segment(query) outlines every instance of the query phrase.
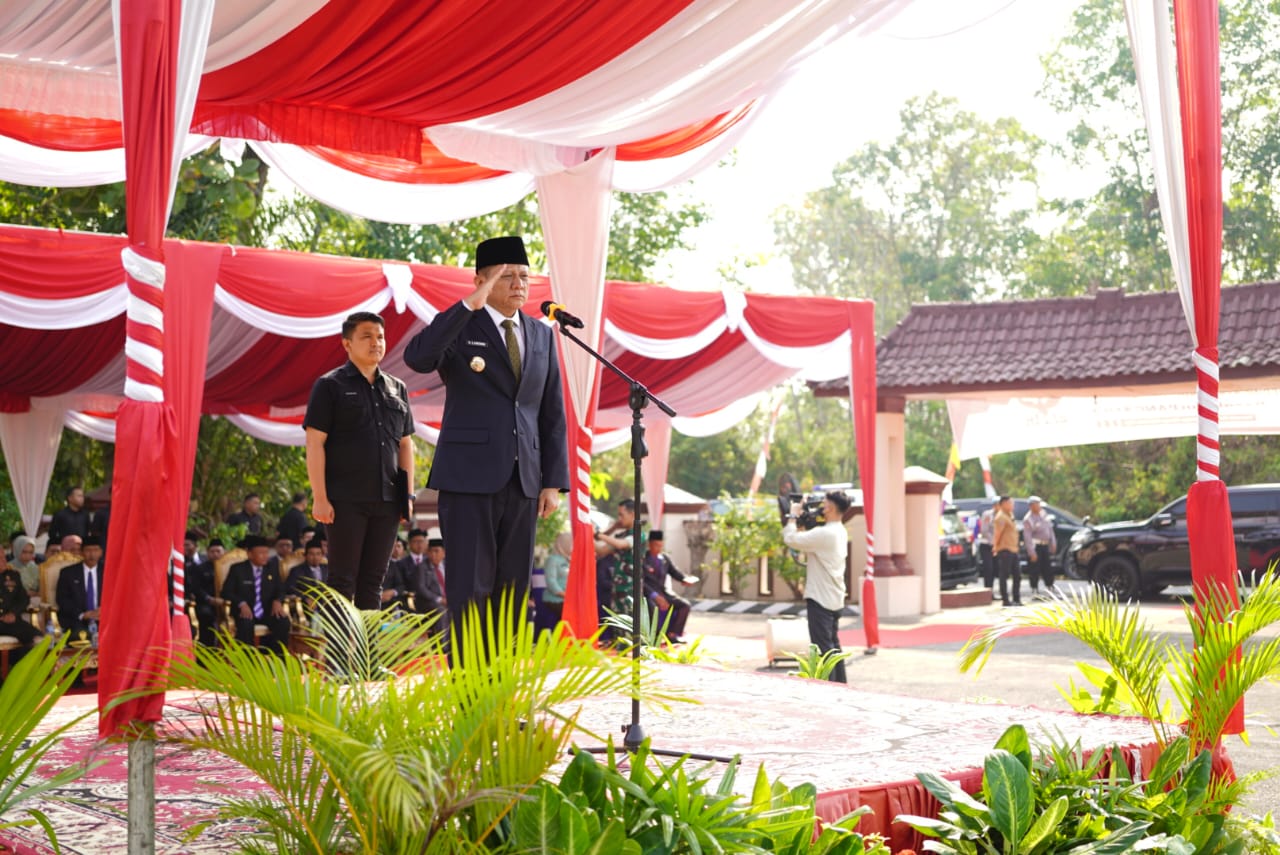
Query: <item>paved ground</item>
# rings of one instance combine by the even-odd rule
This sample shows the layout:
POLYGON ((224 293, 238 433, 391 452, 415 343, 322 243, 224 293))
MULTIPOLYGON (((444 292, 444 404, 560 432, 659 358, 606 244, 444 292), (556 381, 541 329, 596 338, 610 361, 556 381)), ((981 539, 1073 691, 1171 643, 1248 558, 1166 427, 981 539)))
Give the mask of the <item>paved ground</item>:
MULTIPOLYGON (((976 700, 1038 705, 1055 711, 1071 709, 1055 687, 1084 682, 1074 664, 1079 660, 1097 661, 1091 652, 1069 637, 1054 633, 1007 638, 1001 641, 984 671, 977 678, 959 672, 957 654, 963 642, 948 641, 908 647, 882 648, 877 656, 856 656, 848 662, 851 684, 916 697, 958 701, 976 700)), ((700 648, 708 658, 734 670, 762 670, 767 668, 764 639, 767 615, 726 611, 696 611, 687 626, 690 636, 700 638, 700 648)), ((1248 746, 1235 737, 1228 742, 1228 751, 1239 771, 1280 770, 1280 733, 1267 730, 1280 731, 1280 684, 1263 684, 1249 694, 1246 704, 1250 740, 1248 746)), ((1002 610, 997 606, 953 609, 916 620, 883 620, 881 628, 908 629, 927 627, 934 631, 917 635, 956 636, 945 631, 946 626, 996 623, 1002 610)), ((1159 629, 1190 645, 1190 636, 1176 595, 1190 592, 1177 590, 1142 604, 1143 616, 1159 629)), ((1280 810, 1280 777, 1260 783, 1245 805, 1255 814, 1280 810)), ((846 618, 841 624, 842 629, 860 626, 860 618, 846 618)), ((910 638, 905 633, 894 633, 900 638, 910 638)))

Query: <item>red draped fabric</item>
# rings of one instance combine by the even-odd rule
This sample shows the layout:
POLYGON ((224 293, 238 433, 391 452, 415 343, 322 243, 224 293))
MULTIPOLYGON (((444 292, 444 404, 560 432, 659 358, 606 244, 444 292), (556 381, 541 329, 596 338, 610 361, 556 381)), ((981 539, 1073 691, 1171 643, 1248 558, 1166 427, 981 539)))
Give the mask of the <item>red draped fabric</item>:
POLYGON ((449 157, 423 136, 420 149, 420 155, 416 162, 391 157, 368 154, 360 154, 321 147, 306 147, 310 153, 340 168, 375 179, 408 184, 457 184, 494 178, 508 173, 449 157))
MULTIPOLYGON (((1214 0, 1175 0, 1174 8, 1190 260, 1201 427, 1198 438, 1198 480, 1189 490, 1187 511, 1193 582, 1198 592, 1215 587, 1227 593, 1231 602, 1238 603, 1236 584, 1238 565, 1226 484, 1219 479, 1218 402, 1218 345, 1221 277, 1222 197, 1221 119, 1218 3, 1214 0)), ((1244 728, 1243 704, 1239 705, 1227 723, 1224 733, 1241 733, 1244 728)))
POLYGON ((802 305, 785 296, 761 294, 748 295, 743 318, 761 336, 769 342, 784 342, 793 347, 818 345, 832 340, 848 329, 849 318, 844 300, 816 297, 802 305), (824 305, 829 311, 821 311, 824 305))
POLYGON ((24 398, 54 396, 72 392, 86 383, 109 363, 118 357, 125 326, 123 315, 103 323, 78 329, 49 331, 0 324, 0 340, 6 359, 0 359, 0 393, 24 398))
POLYGON ((742 121, 756 105, 754 101, 707 120, 698 122, 668 133, 618 146, 616 156, 619 161, 641 161, 672 157, 689 151, 705 144, 718 137, 742 121))
MULTIPOLYGON (((122 236, 89 234, 76 232, 8 226, 0 234, 0 291, 33 299, 54 301, 94 295, 124 282, 124 275, 121 269, 119 251, 128 243, 122 236)), ((6 318, 11 321, 22 319, 6 318)))
MULTIPOLYGON (((239 359, 204 384, 204 412, 215 413, 253 412, 245 403, 247 398, 265 405, 284 408, 305 406, 315 378, 325 371, 343 364, 347 358, 335 326, 333 335, 315 339, 298 339, 268 334, 249 347, 239 359)), ((384 319, 388 353, 407 335, 418 321, 412 314, 384 313, 384 319)))
POLYGON ((123 144, 120 122, 107 119, 83 118, 43 114, 11 109, 0 109, 0 134, 29 144, 62 151, 89 151, 118 148, 123 144))
POLYGON ((251 248, 237 248, 236 253, 224 262, 218 283, 228 294, 269 312, 304 317, 326 316, 345 312, 351 306, 371 299, 387 287, 380 261, 251 248))
POLYGON ((205 75, 193 125, 195 132, 320 146, 414 160, 421 155, 421 127, 463 121, 517 106, 560 88, 619 56, 689 5, 692 0, 652 0, 640 15, 630 0, 581 0, 532 6, 520 0, 500 0, 479 4, 466 0, 439 0, 426 4, 401 0, 332 0, 308 20, 257 54, 205 75), (414 75, 396 73, 413 67, 414 75))
MULTIPOLYGON (((194 471, 212 312, 214 286, 222 259, 231 250, 223 246, 192 242, 168 242, 166 254, 167 277, 173 284, 166 292, 165 374, 164 379, 165 398, 173 408, 178 439, 175 508, 188 508, 192 483, 189 474, 194 471)), ((175 648, 190 643, 190 628, 183 606, 186 566, 180 574, 176 565, 184 560, 181 550, 175 550, 174 599, 171 607, 175 648)), ((174 513, 173 544, 181 544, 185 538, 186 514, 174 513)))
MULTIPOLYGON (((697 359, 685 358, 666 360, 651 358, 632 353, 626 353, 613 360, 623 372, 642 381, 656 396, 662 397, 665 390, 676 384, 693 376, 705 367, 704 358, 709 362, 719 361, 738 348, 747 345, 742 333, 726 333, 699 352, 697 359)), ((599 409, 629 407, 629 385, 610 372, 602 375, 597 398, 599 409)))
POLYGON ((846 321, 851 337, 850 382, 851 404, 860 484, 863 495, 863 508, 866 526, 866 560, 860 599, 865 634, 868 648, 879 647, 878 614, 874 581, 875 449, 875 423, 877 402, 876 341, 874 330, 874 304, 869 301, 849 301, 846 321))
POLYGON ((678 291, 642 284, 608 281, 606 285, 605 315, 622 331, 649 338, 682 338, 694 335, 722 317, 725 312, 725 298, 720 292, 692 292, 678 291), (680 303, 680 312, 661 311, 662 297, 667 294, 680 303))
MULTIPOLYGON (((116 696, 147 684, 148 676, 164 669, 171 637, 167 598, 167 571, 171 553, 179 483, 190 478, 180 470, 176 416, 168 403, 127 398, 119 410, 107 564, 113 568, 112 583, 103 587, 99 662, 100 736, 117 736, 130 721, 155 722, 161 719, 164 697, 158 693, 106 708, 116 696)), ((148 3, 122 3, 117 14, 127 179, 126 223, 131 248, 145 258, 162 262, 176 119, 176 67, 181 19, 181 0, 160 0, 148 3)), ((164 352, 164 334, 131 313, 126 325, 126 337, 164 352)), ((130 277, 130 294, 164 314, 164 293, 130 277)), ((163 381, 156 371, 130 357, 126 374, 136 384, 159 386, 163 381)))

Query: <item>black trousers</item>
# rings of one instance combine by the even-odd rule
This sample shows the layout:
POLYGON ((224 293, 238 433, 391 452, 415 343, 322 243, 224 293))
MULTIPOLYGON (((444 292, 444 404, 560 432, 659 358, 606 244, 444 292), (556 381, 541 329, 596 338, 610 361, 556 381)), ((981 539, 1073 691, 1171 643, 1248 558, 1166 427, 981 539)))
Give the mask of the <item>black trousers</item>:
MULTIPOLYGON (((811 643, 817 646, 822 653, 830 651, 843 652, 838 637, 838 624, 841 612, 828 609, 811 599, 806 599, 808 629, 811 643)), ((828 677, 828 681, 847 683, 845 664, 842 659, 828 677)))
POLYGON ((685 629, 692 605, 689 601, 675 594, 668 593, 664 595, 669 603, 668 612, 670 616, 666 634, 670 638, 676 638, 684 635, 685 629))
POLYGON ((261 618, 242 618, 237 615, 235 619, 236 633, 237 640, 252 647, 254 643, 254 625, 259 623, 268 626, 269 633, 259 645, 259 649, 264 649, 279 654, 283 653, 287 647, 291 625, 289 618, 277 618, 268 613, 261 618))
POLYGON ((1036 561, 1030 564, 1028 568, 1028 576, 1033 592, 1037 590, 1042 579, 1046 590, 1054 586, 1054 575, 1051 560, 1052 555, 1048 544, 1037 544, 1035 547, 1036 561))
POLYGON ((983 582, 985 587, 992 588, 995 578, 995 574, 993 550, 992 544, 988 543, 979 543, 979 557, 983 582))
POLYGON ((995 559, 996 568, 999 578, 1001 600, 1006 605, 1014 601, 1020 601, 1021 577, 1021 571, 1018 554, 1009 550, 1004 550, 996 554, 995 559), (1008 594, 1007 581, 1011 575, 1013 580, 1013 596, 1011 601, 1008 594))
MULTIPOLYGON (((488 614, 498 617, 501 599, 509 591, 511 596, 513 629, 520 627, 526 619, 526 612, 520 608, 528 591, 532 571, 538 499, 526 497, 513 470, 513 477, 504 488, 493 494, 477 494, 440 491, 439 512, 441 531, 447 555, 446 596, 453 630, 462 638, 464 616, 472 603, 479 609, 483 637, 487 637, 488 614)), ((455 659, 462 651, 454 651, 455 659)))
POLYGON ((381 606, 381 589, 400 522, 400 513, 395 501, 380 502, 333 502, 335 521, 327 526, 329 545, 328 563, 329 569, 328 584, 362 610, 378 610, 381 606))
POLYGON ((19 615, 13 622, 0 622, 0 634, 15 638, 22 646, 31 646, 38 633, 33 625, 19 615))

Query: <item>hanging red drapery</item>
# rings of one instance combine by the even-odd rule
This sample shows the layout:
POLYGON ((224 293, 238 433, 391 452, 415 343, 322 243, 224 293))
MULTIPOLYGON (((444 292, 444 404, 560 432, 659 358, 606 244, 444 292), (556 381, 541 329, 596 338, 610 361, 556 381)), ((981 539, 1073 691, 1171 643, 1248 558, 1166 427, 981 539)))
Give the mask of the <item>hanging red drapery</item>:
MULTIPOLYGON (((1189 489, 1187 510, 1193 582, 1199 608, 1206 602, 1205 593, 1215 588, 1238 606, 1236 583, 1238 565, 1227 489, 1219 474, 1220 462, 1218 384, 1218 348, 1221 272, 1222 218, 1222 178, 1218 3, 1214 0, 1174 0, 1174 14, 1186 195, 1188 242, 1194 313, 1195 362, 1199 403, 1199 427, 1197 439, 1197 481, 1189 489)), ((1223 731, 1238 734, 1244 730, 1243 703, 1236 708, 1223 731)))
POLYGON ((102 738, 117 736, 128 722, 159 722, 164 702, 162 693, 145 696, 108 709, 115 696, 145 686, 148 674, 163 673, 171 637, 166 576, 173 546, 174 517, 178 484, 185 477, 179 468, 177 425, 172 407, 164 401, 164 295, 163 238, 168 209, 176 108, 176 68, 181 20, 180 0, 122 3, 117 11, 127 183, 126 222, 130 245, 123 253, 130 296, 126 322, 127 396, 119 411, 106 577, 101 604, 99 703, 103 710, 98 729, 102 738))
POLYGON ((869 301, 849 301, 848 322, 851 339, 850 382, 850 397, 860 484, 863 495, 863 510, 866 527, 865 547, 866 553, 860 600, 867 650, 873 650, 879 647, 878 616, 874 578, 874 533, 876 380, 876 340, 874 332, 874 304, 869 301))

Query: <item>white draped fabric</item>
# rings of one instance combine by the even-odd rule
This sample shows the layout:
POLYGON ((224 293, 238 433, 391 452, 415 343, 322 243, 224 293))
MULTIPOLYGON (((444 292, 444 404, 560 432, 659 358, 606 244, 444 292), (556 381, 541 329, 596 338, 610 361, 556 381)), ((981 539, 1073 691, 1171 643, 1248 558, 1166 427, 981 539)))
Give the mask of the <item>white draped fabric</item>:
POLYGON ((460 124, 468 128, 556 145, 605 147, 657 135, 715 115, 771 93, 801 62, 845 33, 873 31, 907 4, 908 0, 799 0, 783 7, 775 0, 697 0, 645 39, 606 64, 551 93, 518 106, 460 124))
POLYGON ((641 478, 643 486, 643 497, 648 506, 649 522, 652 529, 663 529, 664 496, 668 475, 669 458, 672 436, 672 423, 664 414, 647 419, 646 428, 646 443, 649 453, 641 462, 641 478))
MULTIPOLYGON (((961 459, 967 459, 1032 449, 1196 435, 1197 396, 1194 390, 1178 394, 1146 394, 1042 398, 1019 398, 1003 400, 949 399, 948 412, 961 459)), ((1228 390, 1221 393, 1221 433, 1235 435, 1280 434, 1280 389, 1228 390)))
MULTIPOLYGON (((40 147, 0 135, 0 180, 33 186, 78 187, 116 183, 125 180, 124 150, 120 148, 81 152, 72 152, 40 147)), ((212 145, 213 138, 201 135, 188 135, 183 145, 177 146, 186 158, 212 145)))
POLYGON ((1149 139, 1160 211, 1173 273, 1194 347, 1197 343, 1191 282, 1189 237, 1188 233, 1186 177, 1183 165, 1183 146, 1176 66, 1177 57, 1170 20, 1169 4, 1163 0, 1125 0, 1125 10, 1137 81, 1149 139))
POLYGON ((54 407, 34 408, 24 413, 0 413, 0 447, 4 453, 11 483, 25 531, 31 533, 38 531, 47 494, 60 443, 64 411, 54 407))
POLYGON ((254 141, 252 145, 266 163, 310 196, 330 206, 348 213, 384 221, 417 225, 436 224, 468 219, 510 206, 532 192, 534 184, 533 176, 517 173, 461 184, 407 184, 376 179, 350 172, 292 145, 254 141))

